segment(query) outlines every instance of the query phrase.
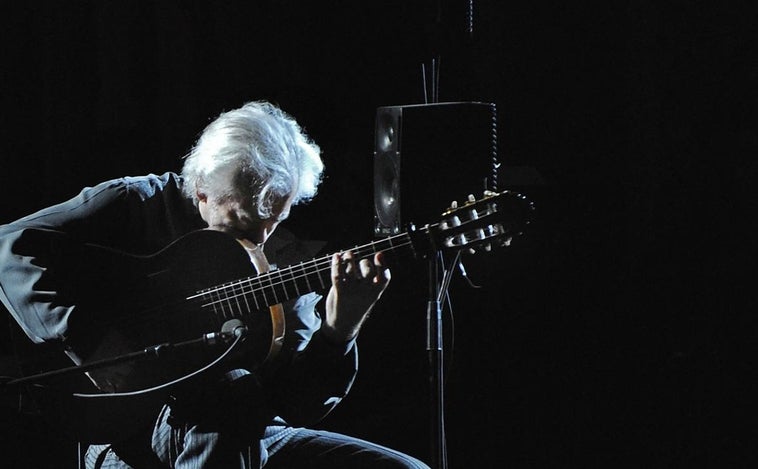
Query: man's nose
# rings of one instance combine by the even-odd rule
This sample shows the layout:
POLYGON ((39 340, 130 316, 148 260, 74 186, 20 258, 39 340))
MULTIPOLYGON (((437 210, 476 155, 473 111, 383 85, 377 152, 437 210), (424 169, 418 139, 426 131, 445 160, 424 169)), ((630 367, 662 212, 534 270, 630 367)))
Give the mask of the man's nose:
POLYGON ((263 242, 265 242, 275 230, 278 224, 278 222, 272 221, 264 221, 262 224, 262 232, 263 242))

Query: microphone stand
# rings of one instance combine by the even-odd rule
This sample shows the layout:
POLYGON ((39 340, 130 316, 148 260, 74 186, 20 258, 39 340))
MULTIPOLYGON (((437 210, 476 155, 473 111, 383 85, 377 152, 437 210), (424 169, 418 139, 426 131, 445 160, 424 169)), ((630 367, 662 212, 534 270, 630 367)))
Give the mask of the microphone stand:
MULTIPOLYGON (((161 357, 180 349, 197 345, 213 346, 221 342, 235 341, 226 353, 247 335, 247 328, 237 319, 227 321, 221 331, 204 334, 202 337, 175 343, 168 342, 147 347, 141 350, 91 362, 84 365, 78 365, 36 374, 3 382, 1 386, 18 386, 43 382, 48 379, 75 374, 127 362, 132 362, 161 357)), ((77 442, 77 458, 79 468, 83 468, 83 459, 82 440, 77 442)))
POLYGON ((225 341, 238 335, 237 330, 229 332, 224 331, 205 334, 200 338, 174 343, 168 342, 147 347, 141 350, 91 362, 83 365, 78 365, 49 371, 11 380, 4 383, 5 386, 20 385, 40 382, 49 379, 89 371, 122 363, 158 358, 182 348, 199 344, 214 345, 221 341, 225 341))
POLYGON ((442 283, 438 284, 439 266, 442 262, 441 258, 437 259, 430 258, 428 263, 429 267, 429 297, 427 305, 427 348, 430 374, 429 379, 431 397, 431 431, 432 467, 439 469, 447 469, 447 453, 445 431, 444 408, 444 361, 442 315, 442 303, 447 291, 454 267, 458 262, 461 253, 457 253, 452 268, 443 271, 442 283))

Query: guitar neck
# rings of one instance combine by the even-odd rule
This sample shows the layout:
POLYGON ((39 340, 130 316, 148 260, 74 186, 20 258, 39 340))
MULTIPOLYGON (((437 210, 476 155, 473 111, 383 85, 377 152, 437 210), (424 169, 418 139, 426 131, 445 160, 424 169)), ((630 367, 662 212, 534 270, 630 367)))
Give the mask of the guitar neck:
MULTIPOLYGON (((269 307, 303 295, 307 293, 326 290, 331 286, 331 266, 333 253, 325 256, 275 270, 256 276, 248 277, 202 290, 186 299, 193 301, 200 301, 203 308, 212 309, 219 318, 224 320, 243 317, 248 314, 265 310, 269 307)), ((351 248, 356 259, 368 258, 379 252, 412 250, 412 241, 407 232, 351 248)))
MULTIPOLYGON (((528 224, 534 209, 533 204, 523 195, 507 191, 485 193, 485 197, 479 200, 469 200, 461 206, 452 207, 444 213, 439 223, 427 225, 417 232, 414 227, 407 232, 351 248, 356 259, 371 257, 378 252, 408 249, 422 256, 437 251, 471 249, 483 245, 487 251, 493 245, 507 246, 513 236, 520 236, 523 225, 528 224)), ((332 254, 253 277, 249 277, 202 290, 187 299, 200 302, 202 307, 210 309, 221 319, 238 318, 311 292, 328 289, 331 284, 331 270, 332 254)))

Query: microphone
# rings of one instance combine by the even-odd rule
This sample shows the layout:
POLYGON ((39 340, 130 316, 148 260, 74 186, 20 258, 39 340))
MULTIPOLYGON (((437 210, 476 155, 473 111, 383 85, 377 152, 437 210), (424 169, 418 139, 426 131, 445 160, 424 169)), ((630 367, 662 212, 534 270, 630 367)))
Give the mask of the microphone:
POLYGON ((248 330, 247 326, 239 319, 232 319, 227 321, 226 321, 222 327, 221 333, 226 335, 230 338, 243 338, 247 336, 248 330))
POLYGON ((247 336, 248 330, 247 326, 243 322, 238 319, 231 319, 224 323, 220 332, 215 332, 206 334, 203 336, 203 340, 206 344, 213 345, 217 344, 220 340, 226 342, 239 338, 243 339, 247 336))

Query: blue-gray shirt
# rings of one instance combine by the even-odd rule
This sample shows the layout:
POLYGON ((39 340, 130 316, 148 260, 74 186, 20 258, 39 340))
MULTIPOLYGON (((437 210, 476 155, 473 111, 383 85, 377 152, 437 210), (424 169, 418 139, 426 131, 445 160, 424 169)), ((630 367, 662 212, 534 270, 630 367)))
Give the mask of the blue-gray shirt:
MULTIPOLYGON (((164 174, 122 178, 108 181, 83 189, 76 197, 0 227, 0 299, 31 341, 38 344, 64 344, 66 339, 77 332, 70 329, 83 321, 76 321, 77 305, 55 287, 64 282, 47 268, 54 248, 62 237, 82 243, 90 243, 109 247, 133 254, 153 254, 189 232, 206 227, 195 206, 182 193, 182 178, 171 172, 164 174)), ((319 333, 321 320, 316 308, 321 296, 309 292, 286 306, 286 334, 278 368, 264 384, 273 388, 266 393, 274 401, 268 404, 291 425, 307 425, 315 423, 331 411, 348 392, 357 372, 357 347, 354 341, 344 344, 329 344, 319 333)), ((272 263, 283 266, 305 259, 297 257, 315 254, 287 234, 278 232, 267 242, 266 253, 272 263)))

